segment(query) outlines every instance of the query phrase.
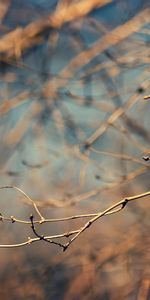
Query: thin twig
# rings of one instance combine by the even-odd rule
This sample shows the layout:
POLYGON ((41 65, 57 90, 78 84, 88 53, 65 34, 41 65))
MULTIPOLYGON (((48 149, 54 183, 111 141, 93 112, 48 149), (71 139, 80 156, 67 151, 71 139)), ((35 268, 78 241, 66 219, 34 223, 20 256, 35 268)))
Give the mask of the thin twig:
POLYGON ((148 96, 144 96, 144 98, 145 100, 150 99, 150 95, 146 95, 148 96))
POLYGON ((14 189, 18 191, 28 199, 33 205, 37 213, 41 219, 40 223, 41 222, 42 223, 44 219, 39 210, 36 204, 24 191, 19 188, 15 186, 3 186, 5 187, 0 187, 0 189, 14 189))
POLYGON ((148 192, 126 198, 116 203, 102 212, 98 213, 97 216, 94 217, 90 220, 82 227, 81 228, 79 232, 67 243, 66 244, 65 251, 69 246, 69 245, 79 237, 79 235, 92 225, 93 223, 101 217, 107 215, 105 214, 111 213, 113 214, 115 208, 117 208, 119 206, 121 206, 120 209, 118 209, 118 211, 122 210, 127 204, 130 200, 131 201, 150 195, 150 191, 148 191, 148 192))
POLYGON ((32 214, 30 217, 30 221, 26 221, 18 219, 12 216, 10 218, 2 216, 2 214, 0 214, 0 220, 3 221, 11 221, 12 223, 16 222, 31 225, 32 230, 34 234, 37 237, 33 238, 28 237, 27 241, 20 243, 9 245, 0 245, 0 248, 10 248, 21 247, 26 245, 30 245, 31 243, 40 241, 42 240, 49 243, 54 244, 60 247, 62 247, 64 252, 80 235, 83 232, 88 228, 96 221, 100 218, 104 216, 113 214, 118 212, 124 208, 127 204, 128 202, 142 198, 150 195, 150 191, 144 193, 129 197, 125 198, 104 210, 96 213, 94 214, 87 214, 70 216, 70 217, 51 219, 46 219, 42 216, 35 203, 29 196, 20 189, 14 186, 7 186, 3 187, 0 187, 0 189, 13 188, 22 193, 33 205, 36 211, 40 217, 40 220, 34 220, 34 218, 32 214), (48 222, 53 222, 66 221, 81 218, 86 218, 89 217, 90 219, 89 221, 85 223, 82 227, 76 230, 63 233, 55 235, 48 236, 40 235, 37 231, 35 227, 35 224, 40 224, 48 222), (73 235, 73 236, 68 242, 64 244, 59 242, 56 242, 55 239, 64 238, 69 238, 69 237, 73 235))

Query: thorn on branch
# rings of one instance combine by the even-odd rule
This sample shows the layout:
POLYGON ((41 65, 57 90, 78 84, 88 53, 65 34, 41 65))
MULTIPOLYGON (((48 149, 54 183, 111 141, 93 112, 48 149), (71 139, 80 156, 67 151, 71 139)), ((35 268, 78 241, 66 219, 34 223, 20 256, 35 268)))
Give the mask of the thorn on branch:
POLYGON ((31 243, 31 239, 32 238, 28 237, 28 242, 29 246, 31 243))
POLYGON ((123 203, 122 204, 122 209, 127 205, 128 201, 128 199, 125 199, 123 203))
POLYGON ((150 159, 150 158, 147 154, 146 156, 141 157, 144 159, 142 160, 149 161, 150 159))
POLYGON ((70 234, 69 232, 65 234, 66 239, 67 238, 71 235, 70 234))
POLYGON ((86 227, 87 228, 89 228, 91 226, 92 222, 90 221, 89 221, 86 227))
POLYGON ((14 216, 9 217, 11 218, 11 222, 14 223, 15 223, 15 221, 14 216))
POLYGON ((63 252, 65 252, 69 246, 69 242, 67 243, 63 245, 62 244, 63 250, 63 252))

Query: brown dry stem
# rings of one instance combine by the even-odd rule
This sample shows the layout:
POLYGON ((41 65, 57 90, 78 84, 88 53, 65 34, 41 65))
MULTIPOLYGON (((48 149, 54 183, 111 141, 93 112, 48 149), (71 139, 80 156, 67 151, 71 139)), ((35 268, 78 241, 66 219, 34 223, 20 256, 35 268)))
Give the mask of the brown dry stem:
POLYGON ((34 219, 33 215, 30 215, 29 220, 22 220, 18 219, 13 216, 8 217, 4 217, 1 213, 0 220, 3 221, 8 221, 14 223, 14 222, 18 223, 22 223, 26 225, 30 225, 33 233, 34 233, 35 237, 34 238, 28 237, 29 238, 25 241, 21 243, 4 245, 0 244, 0 248, 13 248, 25 246, 35 242, 41 241, 41 240, 49 243, 54 244, 60 247, 65 251, 78 237, 96 221, 102 217, 104 216, 113 214, 118 212, 122 210, 129 202, 146 197, 150 195, 150 191, 144 192, 144 193, 122 199, 121 201, 117 202, 111 206, 104 210, 93 214, 88 214, 76 215, 62 218, 48 219, 44 218, 44 217, 39 210, 35 202, 23 191, 19 188, 15 186, 2 186, 4 187, 0 187, 0 189, 14 189, 21 193, 34 207, 36 212, 40 218, 39 220, 34 220, 34 219), (79 219, 80 218, 89 218, 89 220, 83 226, 76 230, 54 235, 47 236, 39 234, 35 228, 35 224, 39 224, 51 222, 58 222, 67 221, 75 219, 79 219), (74 236, 68 240, 68 242, 63 244, 63 243, 55 241, 56 239, 65 238, 69 238, 70 236, 74 236))

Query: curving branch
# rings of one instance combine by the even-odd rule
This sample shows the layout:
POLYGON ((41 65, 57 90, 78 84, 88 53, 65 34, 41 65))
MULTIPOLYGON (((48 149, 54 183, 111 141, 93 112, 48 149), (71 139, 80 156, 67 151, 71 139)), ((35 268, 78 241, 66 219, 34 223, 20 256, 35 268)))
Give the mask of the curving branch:
POLYGON ((102 217, 116 213, 124 209, 127 204, 132 201, 149 196, 150 195, 150 191, 144 192, 144 193, 122 199, 121 201, 117 202, 113 205, 102 211, 96 212, 98 213, 88 214, 77 215, 61 218, 54 218, 50 219, 44 218, 44 217, 39 210, 35 202, 23 191, 19 188, 15 186, 2 186, 4 187, 0 187, 0 189, 14 189, 16 190, 26 197, 32 204, 35 209, 35 210, 40 218, 39 220, 34 220, 34 216, 30 214, 29 220, 24 220, 18 219, 13 216, 8 217, 4 217, 1 213, 0 216, 0 221, 6 221, 14 223, 21 223, 26 225, 30 225, 33 233, 35 236, 34 238, 28 237, 27 240, 21 243, 4 245, 0 244, 0 248, 13 248, 25 246, 35 242, 42 241, 44 241, 51 244, 54 244, 60 247, 65 251, 78 237, 96 221, 102 217), (36 229, 35 225, 38 224, 53 222, 58 222, 67 221, 75 219, 79 219, 80 218, 89 218, 89 220, 83 226, 76 230, 62 233, 60 234, 47 236, 39 234, 36 229), (61 238, 69 238, 68 242, 66 243, 57 242, 56 239, 60 239, 61 238), (73 237, 69 239, 70 236, 72 236, 73 237))

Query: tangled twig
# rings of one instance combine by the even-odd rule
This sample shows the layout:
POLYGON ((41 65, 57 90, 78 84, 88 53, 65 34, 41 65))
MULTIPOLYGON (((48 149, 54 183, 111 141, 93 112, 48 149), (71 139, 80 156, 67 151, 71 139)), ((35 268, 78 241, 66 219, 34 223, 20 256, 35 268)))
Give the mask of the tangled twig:
POLYGON ((3 186, 5 187, 0 187, 0 189, 14 189, 18 191, 30 201, 33 205, 37 214, 38 214, 39 218, 39 220, 34 220, 34 216, 30 214, 29 220, 24 220, 18 219, 13 216, 8 217, 4 217, 1 213, 0 216, 0 220, 2 221, 6 221, 14 223, 21 223, 26 225, 30 225, 33 233, 34 233, 35 237, 34 238, 28 237, 29 238, 25 241, 21 243, 4 245, 0 245, 0 248, 10 248, 21 247, 36 242, 41 241, 41 240, 49 243, 54 244, 60 247, 65 251, 78 237, 96 221, 102 217, 108 215, 110 215, 116 213, 120 211, 130 202, 150 195, 150 191, 144 192, 144 193, 129 197, 125 198, 102 211, 96 212, 98 213, 88 214, 77 215, 61 218, 56 218, 48 219, 43 216, 39 210, 35 202, 23 191, 19 188, 15 186, 3 186), (80 218, 89 218, 89 219, 83 226, 76 230, 54 235, 47 236, 39 234, 36 229, 35 224, 39 224, 53 222, 60 222, 67 221, 75 219, 79 219, 80 218), (65 243, 57 242, 56 239, 60 239, 61 238, 67 238, 69 239, 67 243, 65 243), (72 236, 72 238, 68 238, 72 236))

